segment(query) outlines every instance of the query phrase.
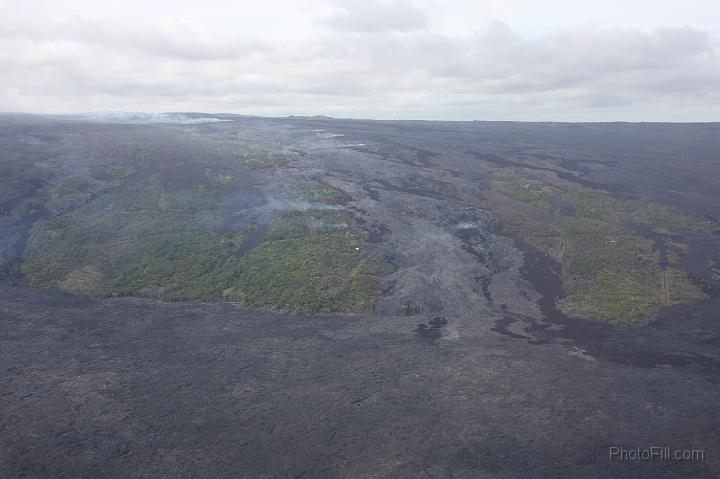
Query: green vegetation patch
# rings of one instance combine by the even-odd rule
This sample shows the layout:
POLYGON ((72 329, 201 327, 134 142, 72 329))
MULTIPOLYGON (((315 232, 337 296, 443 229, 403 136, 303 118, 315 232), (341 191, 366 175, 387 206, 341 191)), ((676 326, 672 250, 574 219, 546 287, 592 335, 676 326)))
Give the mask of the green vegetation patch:
POLYGON ((61 204, 67 201, 70 201, 76 198, 90 195, 98 189, 100 183, 92 177, 87 171, 83 171, 74 175, 64 178, 62 182, 50 191, 50 198, 53 204, 61 204))
POLYGON ((700 222, 692 219, 683 214, 676 208, 666 205, 661 205, 652 203, 639 208, 632 214, 631 221, 640 226, 644 226, 652 229, 659 233, 663 234, 665 230, 685 230, 699 232, 707 232, 711 233, 720 230, 716 224, 710 221, 704 221, 700 222))
POLYGON ((318 181, 302 181, 296 183, 293 188, 292 194, 292 198, 313 203, 319 202, 333 204, 343 204, 349 200, 348 195, 342 191, 324 182, 318 181))
POLYGON ((236 140, 232 141, 210 138, 203 136, 193 136, 191 140, 194 148, 200 151, 207 151, 208 154, 234 161, 240 161, 247 169, 254 170, 265 169, 283 166, 298 158, 297 154, 286 150, 286 145, 275 141, 253 139, 253 141, 236 140))
POLYGON ((365 251, 366 243, 359 233, 348 227, 327 227, 307 228, 312 223, 332 225, 344 224, 342 215, 312 215, 311 219, 304 213, 295 213, 278 218, 263 244, 248 253, 239 264, 239 272, 234 285, 223 292, 224 299, 241 303, 250 306, 289 310, 330 312, 335 311, 369 312, 374 308, 377 284, 380 277, 390 272, 391 266, 377 256, 365 251))
POLYGON ((340 210, 306 210, 289 212, 276 218, 261 244, 241 257, 238 252, 245 234, 259 226, 251 222, 245 231, 222 234, 215 233, 228 214, 212 185, 223 184, 226 177, 208 174, 209 184, 170 193, 163 190, 159 178, 155 176, 132 188, 100 197, 68 214, 39 222, 34 227, 26 249, 23 270, 34 284, 97 296, 112 295, 148 297, 169 300, 236 301, 248 306, 311 312, 370 312, 374 307, 378 279, 390 271, 390 266, 379 257, 370 253, 363 234, 352 227, 347 214, 340 210))
POLYGON ((499 207, 495 209, 500 215, 502 219, 502 232, 507 235, 519 238, 526 242, 538 250, 543 252, 560 264, 565 251, 566 241, 561 231, 545 222, 533 219, 523 214, 508 207, 499 207))
POLYGON ((243 155, 242 160, 246 168, 254 170, 260 169, 264 169, 282 166, 297 158, 295 154, 284 152, 264 152, 260 153, 251 153, 243 155))
POLYGON ((604 192, 577 187, 560 186, 549 183, 547 177, 530 173, 523 173, 510 169, 503 169, 493 173, 493 190, 508 197, 528 204, 540 209, 549 210, 564 216, 587 218, 613 224, 631 224, 652 229, 661 234, 669 234, 673 231, 715 232, 720 230, 720 226, 710 221, 698 221, 687 216, 672 206, 653 203, 646 204, 636 201, 623 201, 614 198, 604 192))
POLYGON ((500 193, 513 199, 527 203, 537 207, 546 209, 552 206, 551 202, 557 193, 556 189, 532 176, 520 174, 511 170, 501 170, 493 175, 495 180, 494 185, 496 190, 500 193))
POLYGON ((169 299, 211 299, 212 266, 223 256, 230 254, 233 243, 232 235, 218 235, 211 232, 222 221, 226 213, 207 189, 200 187, 190 190, 168 193, 163 191, 157 178, 153 177, 139 185, 124 192, 105 195, 65 215, 39 222, 34 227, 26 248, 23 270, 36 285, 54 287, 95 295, 116 294, 136 295, 169 299))
POLYGON ((659 266, 659 254, 653 250, 651 242, 623 228, 585 219, 574 219, 561 222, 556 225, 566 242, 566 249, 561 261, 562 279, 567 296, 558 308, 567 314, 609 321, 641 322, 663 305, 663 293, 661 285, 662 272, 659 266))
MULTIPOLYGON (((683 215, 677 209, 662 205, 619 201, 602 192, 587 189, 551 184, 543 177, 506 169, 494 172, 492 185, 495 192, 529 205, 521 211, 510 203, 492 205, 502 218, 502 232, 519 238, 551 257, 560 264, 563 286, 568 296, 557 306, 566 314, 600 320, 633 323, 643 322, 665 305, 708 299, 700 288, 692 282, 686 273, 675 268, 661 268, 661 254, 654 250, 652 241, 644 238, 631 229, 633 225, 652 229, 656 232, 670 236, 675 231, 714 231, 718 227, 710 222, 699 222, 683 215)), ((667 237, 666 242, 681 251, 687 248, 667 237)), ((672 252, 667 257, 670 265, 677 265, 677 254, 672 252)))

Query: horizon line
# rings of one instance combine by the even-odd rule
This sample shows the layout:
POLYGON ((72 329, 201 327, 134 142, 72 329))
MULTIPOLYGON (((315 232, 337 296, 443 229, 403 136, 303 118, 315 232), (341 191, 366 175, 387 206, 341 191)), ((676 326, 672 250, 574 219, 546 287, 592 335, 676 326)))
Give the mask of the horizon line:
POLYGON ((13 115, 20 115, 44 117, 64 117, 117 114, 140 115, 181 115, 230 116, 246 118, 269 119, 293 119, 316 120, 395 122, 432 122, 479 123, 483 122, 490 123, 529 123, 546 124, 550 123, 561 124, 715 124, 720 123, 720 119, 711 121, 655 120, 521 120, 515 119, 511 120, 505 119, 444 119, 422 118, 389 118, 351 117, 338 117, 321 114, 262 115, 225 112, 179 111, 143 111, 121 110, 97 110, 93 111, 64 113, 46 113, 23 111, 0 111, 0 116, 13 115))

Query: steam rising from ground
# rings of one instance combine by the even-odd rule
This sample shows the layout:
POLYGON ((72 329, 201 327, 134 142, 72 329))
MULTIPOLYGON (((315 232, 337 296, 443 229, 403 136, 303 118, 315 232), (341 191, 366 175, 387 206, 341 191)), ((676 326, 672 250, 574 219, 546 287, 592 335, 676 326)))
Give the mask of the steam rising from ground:
POLYGON ((345 208, 341 206, 323 203, 313 203, 305 201, 289 200, 275 199, 271 199, 267 205, 270 209, 277 210, 295 211, 310 210, 341 210, 345 208))
POLYGON ((175 113, 155 113, 133 112, 90 112, 88 113, 62 115, 55 115, 58 117, 73 120, 107 123, 134 124, 196 124, 222 122, 227 120, 209 117, 190 117, 186 115, 175 113))
POLYGON ((460 230, 477 229, 478 227, 479 226, 475 223, 467 222, 461 222, 452 227, 456 230, 460 230))

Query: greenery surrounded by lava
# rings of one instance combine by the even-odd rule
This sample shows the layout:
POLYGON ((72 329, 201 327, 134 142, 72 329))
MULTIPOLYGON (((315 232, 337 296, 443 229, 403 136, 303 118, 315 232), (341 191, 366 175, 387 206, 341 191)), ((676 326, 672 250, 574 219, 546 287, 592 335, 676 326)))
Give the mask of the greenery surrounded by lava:
POLYGON ((63 180, 51 191, 50 204, 57 212, 54 216, 36 223, 26 246, 23 270, 34 284, 98 296, 135 296, 170 300, 235 301, 248 306, 312 312, 370 312, 374 306, 378 278, 390 270, 382 259, 368 252, 364 234, 352 225, 349 215, 337 205, 345 200, 342 193, 328 185, 311 181, 298 183, 287 198, 305 205, 288 211, 278 211, 261 243, 243 254, 239 252, 244 238, 258 226, 254 218, 248 218, 243 227, 229 230, 223 226, 233 210, 225 201, 242 171, 237 169, 276 167, 288 158, 282 152, 263 155, 247 151, 234 158, 228 146, 190 142, 206 160, 201 169, 184 170, 181 163, 172 171, 153 163, 152 152, 139 147, 123 170, 111 164, 99 178, 85 171, 63 180), (180 175, 172 181, 188 186, 179 189, 167 188, 168 175, 180 175), (140 169, 146 176, 134 181, 131 175, 140 169))
POLYGON ((718 226, 710 222, 698 222, 669 206, 617 200, 602 192, 554 181, 549 175, 532 174, 509 169, 495 170, 493 187, 492 206, 501 215, 503 231, 524 241, 550 256, 560 264, 563 284, 567 296, 558 306, 565 314, 602 320, 633 323, 645 321, 655 312, 665 305, 690 302, 708 298, 700 288, 692 282, 686 273, 675 266, 687 247, 672 240, 673 233, 680 231, 713 232, 718 226), (664 251, 660 251, 655 244, 640 233, 644 227, 665 238, 664 251))
POLYGON ((367 253, 363 236, 347 225, 348 219, 344 213, 304 211, 287 214, 275 221, 268 235, 261 245, 249 252, 237 265, 238 273, 234 278, 233 285, 223 291, 223 297, 228 300, 252 306, 310 311, 345 311, 368 312, 374 308, 376 287, 380 277, 390 272, 390 265, 377 256, 367 253))

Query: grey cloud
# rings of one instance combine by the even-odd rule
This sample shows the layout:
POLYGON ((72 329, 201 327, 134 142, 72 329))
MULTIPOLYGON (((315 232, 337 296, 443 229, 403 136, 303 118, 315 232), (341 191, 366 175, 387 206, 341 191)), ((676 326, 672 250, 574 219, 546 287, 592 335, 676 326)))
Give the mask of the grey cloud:
POLYGON ((503 24, 497 24, 469 39, 452 39, 431 34, 418 34, 402 37, 387 35, 365 43, 355 53, 397 72, 424 72, 428 78, 455 80, 462 89, 470 86, 485 93, 514 94, 560 91, 575 88, 589 89, 600 96, 617 88, 660 96, 678 93, 717 92, 720 78, 720 63, 712 39, 707 33, 688 28, 660 29, 648 32, 626 29, 593 29, 571 30, 535 39, 522 37, 503 24))
POLYGON ((620 108, 642 111, 648 106, 670 112, 679 106, 705 111, 720 104, 720 67, 718 39, 706 32, 686 27, 651 30, 604 28, 571 29, 534 37, 520 35, 507 25, 495 23, 471 36, 454 37, 423 29, 428 19, 407 17, 407 4, 385 3, 395 13, 369 31, 370 14, 353 17, 354 27, 344 31, 338 30, 291 43, 225 36, 177 23, 157 27, 116 25, 76 18, 59 23, 38 20, 10 29, 0 29, 0 110, 24 109, 87 111, 100 104, 100 109, 118 109, 127 105, 134 109, 203 110, 282 114, 297 113, 349 116, 402 117, 437 115, 442 118, 483 118, 501 113, 503 118, 547 119, 546 112, 573 112, 620 108))
POLYGON ((632 30, 603 29, 570 31, 535 42, 516 38, 504 43, 505 47, 499 49, 482 45, 469 55, 474 58, 473 73, 478 76, 483 72, 495 81, 494 91, 502 93, 517 93, 567 90, 573 88, 583 88, 585 96, 595 104, 603 103, 602 96, 615 97, 622 91, 630 103, 652 97, 660 99, 689 93, 711 95, 716 92, 720 75, 720 64, 707 34, 686 28, 678 29, 664 29, 647 32, 632 30))

